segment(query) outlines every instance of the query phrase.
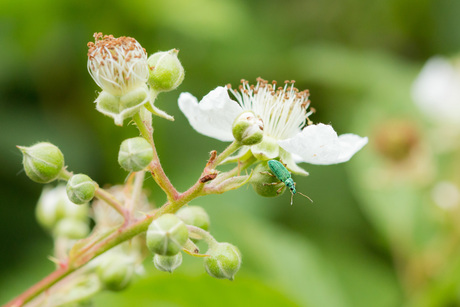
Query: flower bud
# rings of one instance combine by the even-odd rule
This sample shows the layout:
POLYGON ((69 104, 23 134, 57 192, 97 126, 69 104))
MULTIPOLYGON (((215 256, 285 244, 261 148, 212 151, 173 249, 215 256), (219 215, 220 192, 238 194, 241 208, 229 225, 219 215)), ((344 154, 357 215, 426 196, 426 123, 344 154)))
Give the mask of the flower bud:
POLYGON ((176 214, 185 224, 195 226, 207 231, 209 229, 210 221, 209 215, 207 213, 202 207, 196 206, 188 206, 180 209, 176 214))
POLYGON ((59 176, 64 166, 64 158, 62 152, 53 144, 45 142, 41 142, 30 147, 16 146, 23 152, 23 163, 24 169, 28 177, 32 180, 39 183, 48 183, 57 179, 59 176))
POLYGON ((261 142, 263 138, 263 128, 264 126, 262 120, 254 115, 254 113, 250 111, 246 111, 239 115, 235 120, 233 124, 232 132, 235 139, 244 145, 253 145, 257 144, 261 142))
POLYGON ((124 289, 128 286, 131 281, 134 274, 134 267, 129 257, 121 253, 110 253, 103 256, 104 257, 101 262, 98 266, 97 270, 97 274, 101 282, 106 289, 113 291, 119 291, 124 289))
POLYGON ((69 218, 86 222, 88 218, 88 205, 76 205, 69 200, 66 194, 66 189, 64 185, 59 185, 52 189, 45 187, 41 195, 36 208, 36 216, 37 220, 41 226, 48 230, 52 230, 61 219, 69 218))
POLYGON ((69 200, 76 204, 84 204, 90 202, 93 198, 95 194, 96 185, 89 176, 82 174, 78 174, 72 176, 69 180, 66 187, 67 197, 68 195, 69 200))
POLYGON ((169 256, 175 255, 181 251, 188 238, 188 230, 186 226, 178 217, 173 214, 164 214, 152 222, 147 230, 146 239, 147 246, 152 253, 169 256))
POLYGON ((164 256, 157 254, 154 255, 153 261, 155 266, 158 270, 171 273, 181 265, 182 261, 182 253, 180 252, 175 255, 171 256, 164 256))
POLYGON ((275 197, 281 195, 286 189, 286 185, 282 182, 272 174, 268 166, 267 162, 262 162, 254 168, 253 174, 250 181, 255 191, 260 195, 266 197, 275 197))
POLYGON ((84 238, 89 234, 90 230, 87 222, 80 220, 72 218, 64 218, 59 221, 54 228, 53 231, 54 236, 59 237, 63 237, 76 240, 79 239, 84 238))
POLYGON ((226 279, 233 280, 235 275, 239 269, 241 265, 241 254, 238 248, 228 243, 219 243, 207 250, 206 254, 211 255, 205 258, 204 262, 205 268, 209 275, 215 278, 222 279, 226 279))
POLYGON ((182 82, 185 74, 184 69, 181 64, 177 56, 179 50, 173 49, 168 51, 162 52, 158 52, 150 56, 147 61, 150 69, 148 82, 152 89, 159 92, 162 91, 169 91, 173 90, 179 86, 182 82))
POLYGON ((137 137, 133 138, 127 139, 121 143, 118 159, 119 164, 126 170, 135 172, 140 171, 146 168, 153 159, 153 150, 151 146, 148 141, 141 137, 137 137))

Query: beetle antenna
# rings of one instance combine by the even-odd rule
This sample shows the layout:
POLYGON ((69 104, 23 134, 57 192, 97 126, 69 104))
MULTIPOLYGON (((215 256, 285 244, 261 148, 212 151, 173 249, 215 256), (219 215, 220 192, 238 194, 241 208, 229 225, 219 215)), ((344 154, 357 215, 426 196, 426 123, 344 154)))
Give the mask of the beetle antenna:
POLYGON ((296 192, 310 200, 311 202, 312 204, 313 202, 313 200, 309 197, 308 196, 303 194, 304 193, 298 192, 296 192))

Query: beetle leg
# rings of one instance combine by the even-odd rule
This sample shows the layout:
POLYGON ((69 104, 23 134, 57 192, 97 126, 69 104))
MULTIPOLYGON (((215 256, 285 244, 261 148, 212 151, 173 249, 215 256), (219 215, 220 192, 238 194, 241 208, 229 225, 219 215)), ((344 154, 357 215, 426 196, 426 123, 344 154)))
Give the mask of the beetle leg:
POLYGON ((263 185, 277 185, 281 183, 279 182, 274 182, 270 183, 263 183, 263 185))
POLYGON ((277 190, 277 194, 280 194, 282 189, 283 189, 283 186, 282 186, 277 190))
POLYGON ((264 174, 268 175, 272 177, 276 177, 276 176, 269 172, 260 172, 260 174, 264 174))

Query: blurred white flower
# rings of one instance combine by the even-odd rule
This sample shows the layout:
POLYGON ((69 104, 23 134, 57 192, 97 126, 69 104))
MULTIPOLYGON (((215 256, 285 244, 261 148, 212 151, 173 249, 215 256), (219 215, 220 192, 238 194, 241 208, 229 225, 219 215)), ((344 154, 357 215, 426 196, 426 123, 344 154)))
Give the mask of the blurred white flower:
POLYGON ((77 205, 71 202, 68 198, 65 185, 59 185, 53 188, 45 186, 36 207, 36 217, 41 226, 51 231, 56 225, 60 221, 67 218, 86 222, 88 218, 88 214, 89 208, 87 204, 77 205))
POLYGON ((460 67, 457 67, 446 59, 441 57, 434 57, 429 59, 414 82, 412 89, 412 97, 417 106, 428 116, 439 122, 446 122, 460 125, 460 67))
POLYGON ((351 134, 338 136, 331 126, 322 124, 305 126, 310 122, 308 117, 313 111, 308 111, 309 103, 309 90, 301 91, 294 87, 294 81, 286 81, 284 87, 276 87, 276 81, 271 84, 259 77, 256 85, 250 85, 244 79, 238 90, 232 91, 237 101, 230 99, 227 87, 218 87, 205 96, 199 104, 195 97, 188 93, 182 93, 179 98, 179 107, 188 119, 192 127, 201 134, 223 141, 233 141, 232 126, 235 119, 244 111, 251 111, 262 120, 264 128, 263 141, 259 144, 242 147, 241 157, 250 151, 255 157, 261 160, 273 159, 279 157, 287 166, 290 171, 301 174, 309 174, 304 170, 297 166, 295 162, 307 162, 313 164, 334 164, 347 161, 367 143, 367 139, 351 134))
POLYGON ((456 207, 460 204, 460 192, 458 188, 454 183, 447 181, 442 181, 437 183, 431 192, 431 196, 436 205, 443 209, 448 210, 454 209, 456 207))

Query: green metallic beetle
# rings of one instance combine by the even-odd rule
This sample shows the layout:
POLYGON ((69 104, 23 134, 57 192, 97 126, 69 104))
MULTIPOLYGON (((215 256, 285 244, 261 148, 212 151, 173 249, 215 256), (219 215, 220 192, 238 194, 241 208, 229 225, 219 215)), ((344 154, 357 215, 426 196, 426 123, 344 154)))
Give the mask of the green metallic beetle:
MULTIPOLYGON (((295 187, 296 184, 293 179, 292 180, 291 174, 281 162, 276 160, 269 160, 268 165, 273 174, 267 172, 270 176, 274 176, 275 177, 282 182, 285 186, 289 188, 291 192, 291 206, 293 203, 293 195, 297 193, 295 187)), ((272 183, 267 183, 264 185, 274 185, 279 184, 279 182, 276 182, 272 183)), ((312 202, 313 202, 309 197, 305 195, 300 192, 297 192, 301 195, 307 198, 312 202)), ((278 190, 278 194, 281 191, 282 187, 278 190)))

